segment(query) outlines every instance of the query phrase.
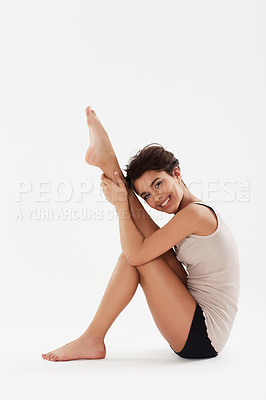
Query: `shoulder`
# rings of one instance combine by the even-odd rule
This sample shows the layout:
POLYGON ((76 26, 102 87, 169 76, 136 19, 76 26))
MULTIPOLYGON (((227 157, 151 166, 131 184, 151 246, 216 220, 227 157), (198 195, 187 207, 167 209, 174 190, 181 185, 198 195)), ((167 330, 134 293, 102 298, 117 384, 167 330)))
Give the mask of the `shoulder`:
POLYGON ((188 217, 191 218, 194 214, 195 221, 193 234, 199 235, 203 235, 203 236, 211 234, 217 227, 218 223, 217 224, 217 219, 215 214, 214 211, 207 206, 200 204, 195 203, 191 203, 186 207, 188 212, 188 217))
POLYGON ((190 219, 195 218, 199 218, 203 216, 202 209, 206 207, 199 207, 199 205, 194 203, 191 203, 179 211, 178 212, 175 216, 174 218, 178 219, 181 218, 188 218, 190 219))
POLYGON ((200 230, 200 229, 206 220, 207 218, 206 207, 200 206, 199 204, 195 203, 190 203, 176 214, 174 218, 173 218, 177 224, 184 223, 189 227, 189 231, 188 234, 193 234, 200 230))
POLYGON ((190 204, 183 208, 175 214, 171 221, 171 225, 176 226, 174 227, 179 229, 178 230, 182 229, 183 233, 187 236, 193 233, 198 230, 201 225, 203 220, 204 220, 204 214, 201 209, 206 207, 200 207, 196 204, 194 203, 190 203, 190 204))

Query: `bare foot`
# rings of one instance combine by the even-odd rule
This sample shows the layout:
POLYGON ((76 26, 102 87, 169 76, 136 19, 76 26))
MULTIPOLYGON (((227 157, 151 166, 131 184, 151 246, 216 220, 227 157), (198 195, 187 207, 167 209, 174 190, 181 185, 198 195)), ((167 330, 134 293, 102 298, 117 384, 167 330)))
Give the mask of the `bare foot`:
POLYGON ((114 150, 110 141, 107 133, 103 127, 101 123, 94 110, 93 111, 89 105, 86 109, 87 123, 89 128, 90 140, 90 145, 85 155, 85 159, 88 164, 96 166, 102 168, 105 164, 110 163, 110 158, 116 158, 114 150))
POLYGON ((45 354, 41 354, 42 358, 51 361, 65 361, 79 359, 100 359, 105 358, 106 354, 106 350, 104 342, 101 340, 88 337, 82 335, 82 336, 75 340, 70 342, 67 344, 55 350, 45 354))

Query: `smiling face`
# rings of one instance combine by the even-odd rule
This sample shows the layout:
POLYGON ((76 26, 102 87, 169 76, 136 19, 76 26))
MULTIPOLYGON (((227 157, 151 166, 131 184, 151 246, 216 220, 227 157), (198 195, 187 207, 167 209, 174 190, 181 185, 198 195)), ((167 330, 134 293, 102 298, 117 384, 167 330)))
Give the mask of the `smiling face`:
POLYGON ((133 183, 137 192, 147 203, 151 207, 159 211, 165 212, 171 214, 176 213, 182 200, 183 194, 183 187, 180 170, 175 166, 173 173, 173 177, 164 171, 159 171, 151 170, 147 171, 139 178, 133 183))

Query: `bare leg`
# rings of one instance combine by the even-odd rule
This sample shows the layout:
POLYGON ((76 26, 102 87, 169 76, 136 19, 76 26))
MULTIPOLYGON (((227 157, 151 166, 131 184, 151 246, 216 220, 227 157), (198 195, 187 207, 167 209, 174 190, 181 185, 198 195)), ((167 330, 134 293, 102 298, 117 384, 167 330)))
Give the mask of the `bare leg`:
MULTIPOLYGON (((139 274, 137 270, 128 265, 127 261, 123 253, 120 257, 106 289, 105 293, 93 320, 84 334, 77 339, 53 351, 46 354, 42 354, 42 358, 52 361, 56 361, 71 360, 79 358, 104 358, 106 354, 106 349, 104 343, 104 338, 109 328, 117 317, 130 301, 135 292, 139 282, 139 274)), ((91 143, 86 155, 86 161, 92 165, 99 166, 103 171, 107 177, 114 180, 113 174, 114 170, 119 170, 122 178, 123 175, 107 134, 102 126, 95 113, 87 109, 88 123, 90 129, 91 143), (103 150, 98 154, 99 147, 103 150)), ((145 238, 160 228, 149 216, 133 192, 129 191, 130 206, 134 222, 145 238)), ((163 259, 168 262, 168 267, 170 267, 186 286, 186 273, 182 266, 175 257, 173 249, 163 255, 163 259)))
POLYGON ((104 342, 104 338, 108 330, 117 317, 131 300, 135 293, 139 283, 139 274, 136 269, 128 265, 125 255, 122 253, 119 258, 116 266, 113 272, 97 311, 93 319, 85 333, 75 340, 53 351, 42 355, 43 358, 50 361, 63 361, 83 358, 90 359, 97 359, 106 357, 106 350, 104 342))
MULTIPOLYGON (((90 137, 90 145, 86 153, 85 159, 88 164, 96 166, 100 168, 108 178, 116 182, 114 175, 114 171, 117 170, 124 181, 126 183, 124 176, 121 170, 115 153, 107 133, 102 125, 95 112, 91 107, 87 107, 86 111, 87 121, 90 137)), ((142 205, 133 191, 129 189, 129 202, 133 220, 140 233, 145 237, 149 236, 155 231, 160 228, 151 218, 142 205)), ((181 263, 177 260, 173 249, 171 249, 163 255, 163 257, 180 279, 186 287, 187 285, 187 274, 181 263)))
MULTIPOLYGON (((186 341, 196 306, 196 301, 187 289, 186 284, 186 273, 181 265, 175 257, 173 250, 169 250, 168 252, 149 263, 136 268, 140 275, 140 282, 156 324, 162 334, 171 345, 174 350, 178 352, 182 349, 186 341)), ((106 131, 100 125, 95 112, 87 109, 87 120, 89 126, 92 146, 89 147, 86 157, 86 161, 90 164, 91 160, 90 157, 93 153, 93 145, 97 140, 98 149, 102 149, 104 154, 108 154, 108 159, 100 154, 94 154, 93 165, 99 166, 103 171, 107 177, 115 181, 113 174, 114 170, 118 170, 122 178, 124 177, 120 168, 106 131)), ((158 227, 146 212, 134 194, 129 192, 130 207, 134 222, 140 232, 145 238, 153 233, 158 227)))
POLYGON ((162 257, 159 257, 141 266, 135 267, 138 271, 140 275, 140 284, 145 295, 146 299, 154 320, 159 330, 170 345, 176 352, 180 352, 183 348, 187 339, 196 307, 196 301, 188 290, 162 257))

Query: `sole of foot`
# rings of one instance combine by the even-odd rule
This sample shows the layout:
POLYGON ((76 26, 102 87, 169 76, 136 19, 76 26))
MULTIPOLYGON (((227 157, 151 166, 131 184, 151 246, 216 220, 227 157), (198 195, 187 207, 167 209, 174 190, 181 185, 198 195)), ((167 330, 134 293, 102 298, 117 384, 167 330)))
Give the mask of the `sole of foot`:
POLYGON ((90 140, 90 144, 85 155, 85 161, 90 165, 96 166, 102 169, 102 168, 106 163, 110 162, 110 157, 115 158, 115 154, 107 133, 101 123, 94 110, 91 109, 91 105, 86 108, 87 124, 89 128, 90 140))

